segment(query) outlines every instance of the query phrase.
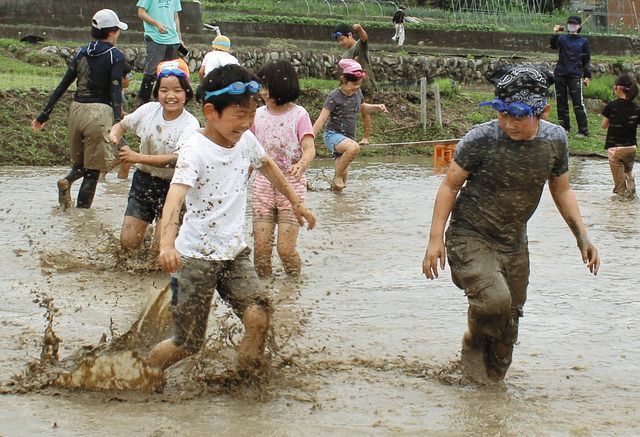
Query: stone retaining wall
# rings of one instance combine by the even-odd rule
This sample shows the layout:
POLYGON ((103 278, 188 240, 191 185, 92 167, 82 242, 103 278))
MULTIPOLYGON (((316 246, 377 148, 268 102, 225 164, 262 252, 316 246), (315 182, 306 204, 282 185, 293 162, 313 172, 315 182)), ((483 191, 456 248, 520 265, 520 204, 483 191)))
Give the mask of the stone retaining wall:
MULTIPOLYGON (((450 78, 460 82, 483 82, 486 74, 494 69, 498 63, 516 63, 505 59, 421 56, 400 56, 390 54, 383 56, 372 56, 371 59, 375 77, 377 81, 399 82, 419 79, 424 76, 430 79, 437 78, 450 78)), ((233 53, 245 67, 254 70, 272 60, 283 59, 291 60, 300 76, 327 79, 334 79, 338 77, 337 63, 340 59, 340 53, 324 53, 304 51, 254 49, 256 50, 239 50, 233 53)), ((640 81, 640 64, 627 63, 613 64, 594 62, 592 66, 594 75, 628 73, 640 81)), ((141 71, 144 65, 145 47, 128 46, 122 48, 127 58, 136 71, 141 71)), ((63 47, 48 46, 39 50, 49 55, 62 57, 68 64, 75 54, 75 50, 63 47)), ((192 73, 200 67, 203 58, 207 51, 205 47, 192 47, 188 62, 192 73)), ((555 63, 547 61, 537 64, 552 70, 555 63)), ((522 59, 516 62, 523 63, 522 59)))

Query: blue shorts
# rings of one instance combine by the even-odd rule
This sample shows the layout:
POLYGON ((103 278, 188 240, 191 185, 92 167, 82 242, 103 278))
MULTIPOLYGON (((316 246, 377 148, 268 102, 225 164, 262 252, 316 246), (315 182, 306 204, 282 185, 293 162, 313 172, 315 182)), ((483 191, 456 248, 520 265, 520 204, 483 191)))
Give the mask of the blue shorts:
POLYGON ((136 170, 133 176, 125 215, 134 217, 151 224, 155 219, 160 217, 162 213, 162 209, 170 186, 171 180, 155 177, 141 170, 136 170))
POLYGON ((342 153, 337 153, 335 146, 346 139, 349 139, 349 137, 335 131, 325 130, 323 138, 325 144, 328 150, 332 152, 334 159, 342 155, 342 153))

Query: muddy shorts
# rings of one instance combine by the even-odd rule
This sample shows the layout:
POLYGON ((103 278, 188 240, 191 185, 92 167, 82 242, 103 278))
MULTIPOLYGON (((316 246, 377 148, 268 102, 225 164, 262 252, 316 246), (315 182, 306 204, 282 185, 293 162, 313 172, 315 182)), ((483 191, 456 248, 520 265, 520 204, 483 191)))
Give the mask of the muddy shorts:
POLYGON ((447 252, 453 283, 464 291, 468 299, 469 307, 468 315, 470 323, 474 323, 488 336, 501 338, 515 343, 516 338, 503 338, 507 336, 517 336, 518 318, 523 315, 523 308, 526 298, 529 274, 529 255, 527 247, 513 252, 500 252, 473 236, 447 234, 446 242, 447 252))
MULTIPOLYGON (((266 177, 259 173, 254 180, 253 185, 252 207, 253 211, 253 221, 265 221, 271 223, 293 224, 298 226, 298 222, 293 212, 293 208, 290 202, 285 196, 272 186, 266 177)), ((304 203, 306 195, 306 179, 304 176, 298 180, 290 176, 284 175, 295 192, 304 203)))
POLYGON ((68 125, 70 152, 70 159, 72 166, 95 170, 108 171, 112 168, 112 163, 116 156, 114 146, 109 142, 108 135, 113 123, 113 111, 110 105, 99 103, 86 103, 72 102, 69 111, 68 125))
POLYGON ((204 342, 211 302, 216 289, 220 297, 232 307, 237 316, 241 319, 246 308, 254 303, 266 309, 269 309, 269 300, 265 291, 261 285, 249 256, 251 251, 247 248, 238 255, 234 260, 220 261, 214 261, 190 258, 183 258, 181 268, 172 275, 171 283, 174 326, 173 341, 176 346, 181 346, 190 352, 195 352, 201 348, 204 342))
POLYGON ((125 215, 134 217, 147 223, 152 223, 156 219, 161 217, 162 211, 170 185, 171 180, 156 177, 138 169, 135 172, 132 179, 125 215))

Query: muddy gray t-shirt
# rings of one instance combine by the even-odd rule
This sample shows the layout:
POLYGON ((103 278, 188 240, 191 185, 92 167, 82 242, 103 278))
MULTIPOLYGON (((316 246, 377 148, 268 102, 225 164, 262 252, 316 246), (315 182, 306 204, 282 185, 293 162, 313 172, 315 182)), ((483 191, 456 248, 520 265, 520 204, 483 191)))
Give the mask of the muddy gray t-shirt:
POLYGON ((357 90, 353 95, 347 96, 338 88, 330 93, 322 106, 330 111, 330 115, 325 129, 331 131, 340 133, 354 140, 356 135, 356 130, 357 116, 360 111, 360 107, 364 102, 364 98, 361 90, 357 90))
POLYGON ((504 250, 516 250, 527 244, 526 225, 539 203, 545 183, 552 176, 559 176, 568 171, 568 143, 564 128, 542 120, 536 138, 526 141, 513 141, 499 127, 497 119, 474 127, 456 146, 454 160, 459 166, 470 174, 455 202, 448 232, 462 235, 473 235, 492 245, 504 250))

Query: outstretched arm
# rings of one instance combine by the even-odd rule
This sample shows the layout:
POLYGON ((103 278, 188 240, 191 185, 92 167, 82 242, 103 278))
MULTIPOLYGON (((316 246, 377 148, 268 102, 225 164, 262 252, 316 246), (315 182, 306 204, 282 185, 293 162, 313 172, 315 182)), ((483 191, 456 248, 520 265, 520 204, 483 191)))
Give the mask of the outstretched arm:
POLYGON ((363 27, 359 24, 355 23, 357 24, 353 24, 352 29, 356 32, 357 32, 359 38, 358 38, 361 42, 362 44, 366 44, 368 41, 368 36, 366 32, 363 27))
POLYGON ((363 103, 361 106, 361 111, 365 113, 371 113, 382 112, 387 113, 388 111, 385 104, 375 104, 363 103))
POLYGON ((572 232, 576 239, 577 245, 581 253, 583 262, 587 265, 590 271, 596 276, 600 265, 600 260, 597 249, 591 242, 588 237, 586 229, 582 219, 578 203, 575 194, 570 186, 568 172, 566 172, 560 176, 552 176, 549 180, 549 188, 553 199, 560 213, 572 232))
POLYGON ((182 184, 171 184, 167 196, 163 209, 161 223, 160 246, 159 262, 164 269, 169 272, 175 272, 181 265, 180 253, 176 250, 174 245, 178 230, 180 213, 185 198, 190 186, 182 184))
POLYGON ((455 200, 460 189, 470 174, 464 170, 454 161, 453 161, 437 193, 431 223, 428 245, 422 266, 424 274, 430 279, 438 278, 438 264, 440 264, 440 268, 444 270, 446 260, 445 255, 444 232, 445 226, 453 207, 455 200))
POLYGON ((258 169, 269 181, 272 185, 288 199, 292 206, 294 214, 302 227, 304 223, 305 218, 311 231, 315 226, 316 220, 314 216, 304 205, 301 199, 294 191, 284 176, 282 172, 272 159, 265 155, 261 160, 262 166, 258 169))

